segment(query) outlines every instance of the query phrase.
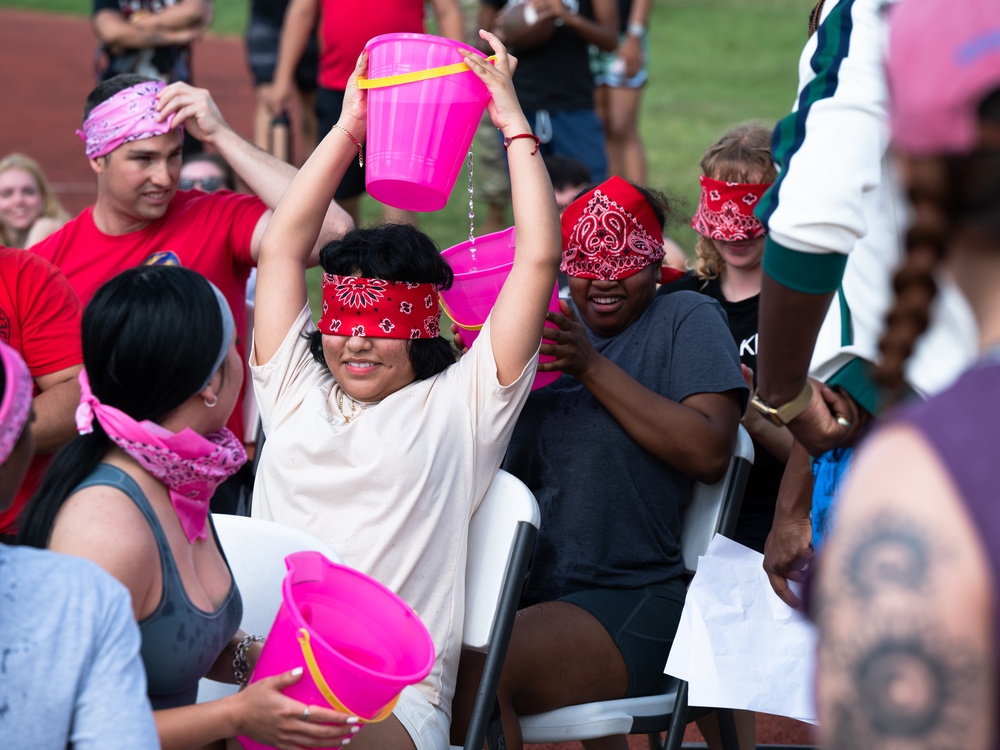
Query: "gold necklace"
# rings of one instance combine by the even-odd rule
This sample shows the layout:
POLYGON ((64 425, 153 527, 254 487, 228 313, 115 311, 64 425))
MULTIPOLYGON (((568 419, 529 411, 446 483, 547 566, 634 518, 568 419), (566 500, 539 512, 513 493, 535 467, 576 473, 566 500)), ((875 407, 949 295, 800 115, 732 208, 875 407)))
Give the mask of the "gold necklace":
POLYGON ((365 412, 366 405, 362 402, 359 409, 359 403, 351 397, 342 389, 338 392, 338 405, 344 419, 345 424, 348 424, 365 412), (350 404, 351 410, 349 415, 345 408, 344 400, 345 394, 350 404))

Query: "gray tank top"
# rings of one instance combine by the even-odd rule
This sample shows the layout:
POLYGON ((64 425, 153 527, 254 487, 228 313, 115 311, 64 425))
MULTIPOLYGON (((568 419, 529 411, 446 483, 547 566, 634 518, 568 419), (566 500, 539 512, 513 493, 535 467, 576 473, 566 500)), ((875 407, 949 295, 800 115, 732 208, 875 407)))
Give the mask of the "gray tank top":
MULTIPOLYGON (((164 532, 148 500, 136 482, 117 467, 102 463, 74 491, 97 485, 112 486, 127 494, 142 512, 153 532, 161 560, 162 582, 162 597, 154 612, 139 622, 142 639, 141 654, 147 676, 148 694, 154 710, 193 704, 197 701, 198 682, 206 674, 237 631, 242 618, 242 600, 234 580, 222 605, 215 612, 206 612, 196 607, 187 596, 164 532)), ((210 526, 217 545, 222 550, 209 516, 210 526)))

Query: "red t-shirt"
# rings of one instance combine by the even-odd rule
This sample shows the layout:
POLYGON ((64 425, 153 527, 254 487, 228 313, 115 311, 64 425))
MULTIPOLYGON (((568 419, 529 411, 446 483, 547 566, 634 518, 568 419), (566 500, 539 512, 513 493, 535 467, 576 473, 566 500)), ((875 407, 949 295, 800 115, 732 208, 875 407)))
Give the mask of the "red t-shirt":
MULTIPOLYGON (((258 197, 224 191, 207 194, 199 191, 178 191, 164 215, 141 230, 122 235, 106 235, 98 229, 93 220, 93 209, 89 208, 31 249, 61 269, 85 306, 100 286, 122 270, 143 264, 175 264, 195 270, 214 283, 228 300, 235 320, 238 351, 242 360, 246 361, 244 336, 246 325, 246 282, 253 263, 250 253, 253 231, 267 207, 258 197)), ((243 436, 242 409, 237 406, 227 425, 239 437, 243 436)))
MULTIPOLYGON (((66 279, 55 266, 29 251, 0 247, 0 338, 22 355, 34 379, 82 364, 80 328, 82 305, 66 279)), ((24 505, 37 488, 51 455, 35 457, 11 508, 0 513, 0 533, 12 533, 16 530, 14 523, 24 505)), ((34 394, 40 393, 36 384, 34 394)))
POLYGON ((378 3, 364 3, 353 0, 322 0, 319 39, 320 54, 319 61, 318 84, 323 88, 341 91, 346 89, 347 82, 356 67, 357 61, 367 42, 376 36, 391 33, 424 33, 424 0, 382 0, 378 3))

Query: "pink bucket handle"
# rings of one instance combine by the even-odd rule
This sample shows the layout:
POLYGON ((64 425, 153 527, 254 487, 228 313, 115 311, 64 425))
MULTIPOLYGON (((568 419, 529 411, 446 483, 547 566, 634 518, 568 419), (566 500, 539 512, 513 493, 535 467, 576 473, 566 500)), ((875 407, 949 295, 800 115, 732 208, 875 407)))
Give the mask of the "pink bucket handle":
POLYGON ((325 556, 315 551, 300 551, 289 554, 285 559, 286 568, 289 570, 288 577, 292 586, 302 583, 309 583, 322 581, 326 570, 331 564, 325 556))

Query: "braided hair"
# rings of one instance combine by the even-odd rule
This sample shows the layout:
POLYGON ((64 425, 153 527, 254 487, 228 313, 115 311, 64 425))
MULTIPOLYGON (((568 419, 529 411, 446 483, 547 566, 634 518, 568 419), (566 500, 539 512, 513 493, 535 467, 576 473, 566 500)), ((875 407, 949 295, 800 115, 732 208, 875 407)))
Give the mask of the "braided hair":
MULTIPOLYGON (((879 346, 881 357, 875 379, 892 394, 898 394, 904 383, 904 367, 922 333, 927 329, 930 319, 930 309, 937 292, 935 273, 948 252, 950 243, 957 232, 974 232, 995 238, 1000 232, 1000 143, 982 145, 969 154, 912 158, 907 159, 907 193, 913 209, 912 223, 905 235, 905 259, 893 278, 894 301, 886 317, 885 329, 879 346)), ((1000 128, 1000 88, 986 97, 979 110, 981 120, 1000 128)))

